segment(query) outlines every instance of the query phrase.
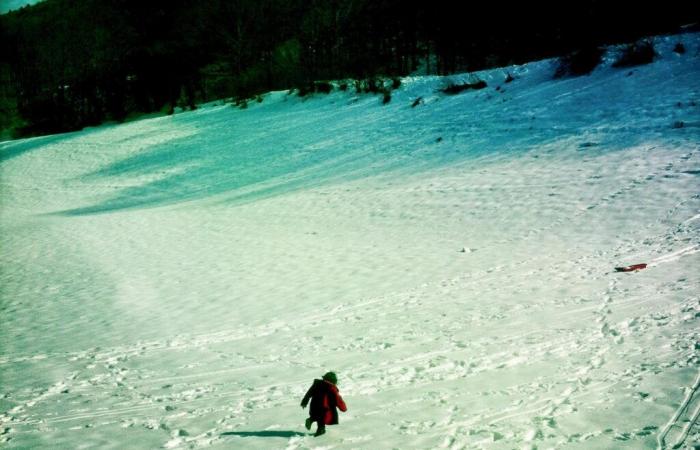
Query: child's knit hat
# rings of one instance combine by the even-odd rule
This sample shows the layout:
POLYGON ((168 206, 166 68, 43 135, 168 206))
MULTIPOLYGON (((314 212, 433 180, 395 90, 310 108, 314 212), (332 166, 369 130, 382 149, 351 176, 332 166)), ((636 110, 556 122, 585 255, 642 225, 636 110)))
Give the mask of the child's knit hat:
POLYGON ((333 372, 327 372, 327 373, 323 375, 322 379, 329 382, 333 384, 337 384, 337 377, 335 373, 333 372))

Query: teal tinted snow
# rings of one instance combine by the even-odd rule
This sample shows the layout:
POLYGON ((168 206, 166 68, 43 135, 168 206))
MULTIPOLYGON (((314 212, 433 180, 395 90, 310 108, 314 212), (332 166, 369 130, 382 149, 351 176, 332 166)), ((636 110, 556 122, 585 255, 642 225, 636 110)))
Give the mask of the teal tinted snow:
MULTIPOLYGON (((513 70, 518 82, 504 84, 506 70, 494 70, 481 74, 491 88, 450 97, 438 94, 442 82, 434 78, 406 80, 401 90, 394 92, 392 102, 380 108, 378 96, 357 96, 344 92, 309 100, 277 93, 243 111, 225 107, 155 120, 159 125, 149 124, 148 130, 139 130, 140 124, 131 125, 134 134, 112 140, 114 131, 92 132, 89 137, 75 139, 102 149, 146 145, 144 150, 92 173, 80 175, 87 182, 119 184, 118 180, 145 174, 164 174, 159 178, 122 189, 96 204, 62 212, 69 215, 98 213, 133 208, 159 206, 224 194, 230 201, 249 201, 330 182, 356 179, 386 172, 393 169, 422 170, 472 158, 525 152, 552 144, 561 149, 563 140, 572 148, 588 148, 588 152, 609 151, 652 141, 673 139, 667 131, 676 117, 685 119, 692 128, 684 133, 697 133, 697 108, 671 108, 675 102, 693 98, 686 86, 692 85, 697 72, 687 70, 688 62, 671 53, 663 68, 648 66, 623 70, 600 70, 589 76, 550 80, 554 64, 548 60, 513 70), (186 131, 184 136, 167 139, 168 127, 186 131), (409 104, 417 97, 424 97, 427 103, 411 109, 409 104), (499 85, 505 92, 493 90, 499 85), (600 134, 604 142, 595 142, 600 134)), ((44 145, 50 137, 9 145, 0 156, 3 160, 44 145)))

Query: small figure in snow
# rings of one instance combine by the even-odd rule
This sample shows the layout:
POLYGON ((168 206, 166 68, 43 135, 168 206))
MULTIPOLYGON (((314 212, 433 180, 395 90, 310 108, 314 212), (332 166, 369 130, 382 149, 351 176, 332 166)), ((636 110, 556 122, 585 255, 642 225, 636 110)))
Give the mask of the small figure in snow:
POLYGON ((307 404, 311 401, 309 412, 309 417, 305 422, 306 429, 310 431, 313 422, 317 422, 317 430, 314 436, 319 436, 325 433, 325 425, 331 425, 338 424, 338 415, 337 408, 344 412, 347 411, 346 405, 339 393, 337 386, 337 375, 333 372, 328 372, 320 379, 315 379, 312 385, 307 392, 301 402, 301 407, 306 408, 307 404))

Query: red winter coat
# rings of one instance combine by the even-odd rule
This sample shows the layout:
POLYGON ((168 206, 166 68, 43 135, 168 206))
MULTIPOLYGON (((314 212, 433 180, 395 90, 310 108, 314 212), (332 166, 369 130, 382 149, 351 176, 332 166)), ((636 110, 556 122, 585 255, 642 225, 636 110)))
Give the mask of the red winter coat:
POLYGON ((347 411, 347 407, 339 393, 338 388, 333 384, 324 380, 316 379, 305 395, 301 403, 301 407, 305 407, 311 399, 310 412, 310 418, 317 422, 329 425, 338 424, 338 415, 337 408, 344 412, 347 411))

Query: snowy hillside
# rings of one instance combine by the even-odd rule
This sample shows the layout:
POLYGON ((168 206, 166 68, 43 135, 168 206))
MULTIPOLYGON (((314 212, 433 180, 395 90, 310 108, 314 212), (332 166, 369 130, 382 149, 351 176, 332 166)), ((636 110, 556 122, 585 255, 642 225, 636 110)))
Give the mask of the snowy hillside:
POLYGON ((0 441, 4 448, 163 448, 324 449, 698 448, 700 437, 700 34, 656 38, 659 57, 653 64, 627 69, 612 69, 610 59, 589 76, 553 80, 554 60, 478 73, 489 87, 452 96, 438 92, 447 81, 438 77, 405 78, 387 106, 378 97, 342 91, 302 99, 279 91, 244 109, 211 104, 196 111, 74 133, 0 143, 0 441), (307 413, 298 406, 312 380, 334 369, 349 409, 325 436, 314 438, 302 426, 307 413), (621 274, 613 267, 646 262, 645 270, 621 274), (685 43, 685 54, 672 52, 677 41, 685 43))

